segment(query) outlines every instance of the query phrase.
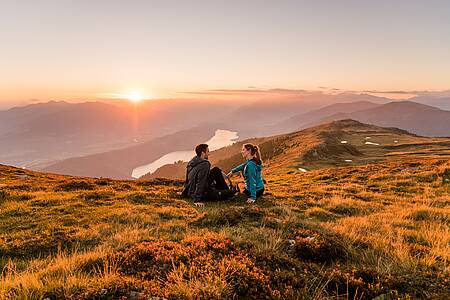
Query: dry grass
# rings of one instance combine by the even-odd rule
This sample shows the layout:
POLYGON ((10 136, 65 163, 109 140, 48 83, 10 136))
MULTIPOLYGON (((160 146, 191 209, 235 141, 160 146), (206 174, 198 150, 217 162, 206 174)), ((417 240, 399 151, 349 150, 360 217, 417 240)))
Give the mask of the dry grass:
POLYGON ((385 294, 393 298, 449 298, 450 254, 450 184, 444 180, 450 165, 446 160, 422 159, 417 161, 397 162, 320 170, 303 173, 294 171, 276 175, 267 174, 268 192, 256 205, 249 207, 242 196, 223 203, 211 203, 201 210, 175 195, 180 188, 180 181, 116 181, 104 179, 77 178, 31 172, 0 166, 0 266, 2 270, 0 282, 0 299, 120 298, 133 300, 138 297, 157 296, 173 299, 223 299, 246 298, 295 299, 363 299, 385 294))

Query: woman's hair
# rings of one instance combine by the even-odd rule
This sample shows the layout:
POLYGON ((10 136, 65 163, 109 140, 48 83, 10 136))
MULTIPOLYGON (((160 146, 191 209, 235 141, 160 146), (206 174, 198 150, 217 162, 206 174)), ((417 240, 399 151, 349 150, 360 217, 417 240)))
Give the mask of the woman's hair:
POLYGON ((244 144, 244 147, 254 156, 254 160, 259 164, 262 164, 262 161, 259 147, 256 145, 255 145, 248 143, 249 144, 244 144))

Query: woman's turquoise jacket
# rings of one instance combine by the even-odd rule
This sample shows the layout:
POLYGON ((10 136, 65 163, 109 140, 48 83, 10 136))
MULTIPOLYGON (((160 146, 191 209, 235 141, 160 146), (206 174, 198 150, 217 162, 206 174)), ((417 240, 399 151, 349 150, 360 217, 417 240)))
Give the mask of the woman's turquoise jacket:
POLYGON ((254 159, 250 159, 242 164, 236 167, 231 170, 232 173, 236 173, 242 171, 245 179, 246 188, 250 193, 252 199, 256 200, 256 192, 264 188, 264 185, 262 177, 262 168, 261 164, 256 163, 254 159))

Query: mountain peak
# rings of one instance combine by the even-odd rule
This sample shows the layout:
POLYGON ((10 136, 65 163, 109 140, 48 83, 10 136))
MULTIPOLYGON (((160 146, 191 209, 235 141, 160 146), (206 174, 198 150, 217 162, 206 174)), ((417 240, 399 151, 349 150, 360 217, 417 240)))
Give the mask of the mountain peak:
POLYGON ((342 127, 359 126, 371 126, 352 119, 341 119, 343 120, 338 120, 330 122, 330 126, 342 127))
POLYGON ((439 111, 440 109, 436 107, 416 102, 408 100, 403 100, 401 101, 394 101, 383 105, 380 107, 392 108, 396 107, 406 109, 406 108, 413 109, 423 109, 439 111))

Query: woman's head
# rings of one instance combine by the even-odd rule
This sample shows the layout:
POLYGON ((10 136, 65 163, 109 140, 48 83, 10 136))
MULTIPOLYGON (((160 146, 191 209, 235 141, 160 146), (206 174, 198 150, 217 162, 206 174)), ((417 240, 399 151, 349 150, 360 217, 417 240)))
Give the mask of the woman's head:
POLYGON ((261 164, 262 162, 260 154, 259 146, 248 143, 242 146, 241 155, 246 159, 254 159, 257 163, 261 164))

